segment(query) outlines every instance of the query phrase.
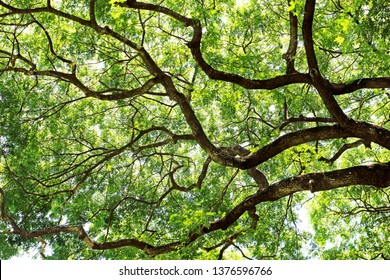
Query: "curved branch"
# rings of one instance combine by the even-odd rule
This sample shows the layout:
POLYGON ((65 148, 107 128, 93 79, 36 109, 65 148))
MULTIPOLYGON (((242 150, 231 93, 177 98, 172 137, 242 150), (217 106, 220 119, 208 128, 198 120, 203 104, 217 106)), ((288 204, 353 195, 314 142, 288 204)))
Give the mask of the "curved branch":
POLYGON ((329 172, 307 174, 286 179, 271 185, 265 190, 260 191, 250 196, 236 206, 227 214, 224 217, 213 222, 208 226, 203 226, 197 231, 190 234, 187 241, 178 241, 159 246, 154 246, 145 242, 135 239, 123 239, 115 241, 98 243, 90 238, 82 226, 55 226, 40 230, 28 232, 20 228, 14 220, 4 212, 4 206, 5 200, 4 191, 0 188, 0 214, 1 218, 10 224, 13 230, 12 234, 16 234, 26 238, 33 238, 62 233, 74 233, 91 248, 97 250, 102 250, 118 248, 128 246, 134 247, 144 251, 147 255, 154 256, 176 250, 181 246, 190 244, 203 235, 218 230, 225 230, 241 217, 247 211, 251 211, 255 205, 259 204, 266 201, 274 201, 298 192, 303 191, 319 192, 353 185, 371 185, 380 188, 387 188, 390 184, 390 163, 364 166, 360 166, 329 172))
POLYGON ((9 67, 5 69, 0 71, 0 73, 10 71, 22 73, 29 76, 40 76, 53 77, 70 83, 75 86, 79 89, 88 97, 93 97, 102 100, 106 100, 111 101, 124 99, 129 98, 133 98, 147 93, 156 85, 161 82, 159 78, 154 78, 150 79, 138 88, 127 90, 116 88, 109 88, 102 91, 95 91, 86 86, 83 82, 78 79, 75 73, 67 73, 58 71, 50 70, 35 70, 16 67, 9 67))
POLYGON ((348 126, 348 118, 338 104, 332 93, 329 91, 330 87, 330 83, 322 77, 318 65, 317 59, 314 48, 313 35, 313 31, 312 31, 315 9, 315 0, 307 0, 305 6, 305 11, 302 29, 304 44, 309 71, 312 82, 315 87, 320 95, 325 105, 329 111, 339 124, 343 126, 348 126))
POLYGON ((92 22, 81 18, 74 15, 68 14, 54 8, 50 5, 46 6, 47 7, 29 8, 18 8, 7 4, 2 1, 0 1, 0 6, 1 6, 9 10, 11 12, 0 14, 0 18, 4 18, 11 15, 20 14, 30 14, 47 12, 55 14, 59 16, 79 23, 86 26, 93 26, 92 22))
POLYGON ((294 146, 313 141, 330 139, 335 138, 349 137, 353 137, 353 134, 349 133, 338 125, 333 126, 327 126, 311 128, 304 130, 299 131, 286 134, 278 138, 273 142, 261 148, 255 152, 245 157, 241 158, 235 160, 235 166, 240 168, 247 169, 254 167, 264 162, 278 154, 283 151, 294 146))
POLYGON ((369 147, 370 144, 363 140, 359 140, 357 141, 352 143, 346 144, 343 145, 340 149, 333 157, 329 159, 325 158, 320 158, 319 160, 323 161, 331 165, 345 152, 350 149, 356 148, 357 147, 361 145, 366 145, 364 146, 369 147))
MULTIPOLYGON (((338 93, 334 90, 334 86, 322 77, 319 71, 316 55, 315 54, 312 33, 312 27, 315 9, 315 0, 306 0, 304 20, 302 29, 303 33, 304 43, 310 76, 312 80, 312 83, 317 90, 324 103, 328 110, 338 123, 343 128, 356 136, 369 142, 374 142, 390 150, 390 131, 385 129, 365 122, 357 121, 349 118, 343 111, 337 102, 334 95, 338 93)), ((366 80, 366 86, 371 83, 366 80)), ((386 78, 382 78, 382 82, 386 80, 386 78)), ((354 89, 350 86, 350 90, 354 89)), ((357 85, 357 82, 352 83, 357 85)))
POLYGON ((83 241, 90 249, 101 250, 113 249, 128 246, 134 247, 144 251, 147 255, 153 256, 169 252, 177 249, 183 242, 176 242, 156 247, 145 242, 135 239, 123 239, 116 241, 99 243, 91 239, 83 227, 75 225, 57 226, 48 227, 40 230, 32 231, 27 231, 21 228, 13 218, 5 213, 4 207, 5 203, 5 195, 3 189, 0 188, 0 218, 12 227, 12 232, 8 232, 8 234, 18 235, 24 238, 30 239, 33 238, 40 238, 45 236, 49 236, 57 234, 72 233, 77 235, 79 239, 83 241))
POLYGON ((319 69, 317 60, 316 55, 314 50, 314 46, 312 30, 314 16, 315 8, 315 0, 307 0, 305 6, 304 18, 303 21, 302 30, 306 55, 308 65, 310 74, 310 76, 314 75, 312 71, 316 71, 318 75, 319 73, 319 69))
POLYGON ((224 217, 214 222, 208 227, 201 228, 203 233, 208 233, 220 229, 225 230, 242 216, 248 210, 260 203, 267 201, 275 201, 282 198, 300 191, 307 191, 316 192, 329 190, 354 185, 368 185, 375 186, 379 188, 387 188, 390 184, 390 163, 379 164, 364 166, 359 166, 328 172, 307 174, 286 179, 271 185, 265 191, 260 191, 249 197, 235 207, 224 217))
POLYGON ((333 93, 335 95, 341 95, 354 92, 355 91, 362 89, 367 89, 390 88, 390 77, 380 77, 378 78, 366 78, 358 79, 354 81, 347 84, 331 84, 333 93))
POLYGON ((37 20, 32 16, 32 17, 34 20, 34 21, 43 31, 44 32, 48 42, 50 52, 51 52, 53 56, 54 56, 63 62, 68 64, 72 66, 71 67, 72 73, 75 73, 76 69, 76 64, 72 61, 63 57, 62 56, 57 54, 57 53, 54 49, 54 45, 50 35, 46 28, 37 20))
POLYGON ((325 123, 333 123, 336 121, 332 118, 320 117, 305 117, 301 115, 299 117, 285 118, 285 119, 281 125, 280 124, 279 130, 283 130, 286 126, 292 123, 301 122, 306 122, 325 123))
POLYGON ((193 36, 191 40, 187 45, 191 51, 194 58, 198 64, 208 77, 212 79, 234 83, 248 89, 273 89, 287 85, 302 83, 311 84, 310 75, 296 72, 274 77, 269 79, 259 80, 248 79, 238 75, 224 72, 215 69, 209 64, 205 60, 201 51, 202 31, 202 27, 199 21, 191 18, 186 17, 174 11, 162 6, 130 0, 123 3, 115 3, 120 6, 124 7, 159 12, 175 19, 187 26, 193 28, 193 36))

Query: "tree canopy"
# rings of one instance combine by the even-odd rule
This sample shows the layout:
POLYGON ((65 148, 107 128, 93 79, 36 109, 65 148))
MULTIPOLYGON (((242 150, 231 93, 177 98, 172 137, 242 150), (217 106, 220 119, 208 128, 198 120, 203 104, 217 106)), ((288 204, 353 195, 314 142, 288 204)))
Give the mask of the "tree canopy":
POLYGON ((390 259, 390 5, 387 0, 305 0, 241 0, 141 0, 51 0, 0 0, 0 157, 0 258, 4 259, 34 249, 47 259, 218 259, 240 258, 261 259, 390 259))

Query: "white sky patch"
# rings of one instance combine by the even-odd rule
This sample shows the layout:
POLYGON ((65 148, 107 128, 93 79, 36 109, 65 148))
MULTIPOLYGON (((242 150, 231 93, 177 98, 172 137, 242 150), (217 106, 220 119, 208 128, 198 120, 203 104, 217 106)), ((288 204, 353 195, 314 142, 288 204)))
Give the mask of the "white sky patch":
POLYGON ((38 249, 34 249, 27 252, 24 252, 13 257, 9 259, 12 260, 25 260, 25 261, 34 259, 34 255, 35 256, 39 254, 39 250, 38 249))
POLYGON ((102 131, 100 127, 100 124, 97 124, 93 126, 92 125, 91 130, 92 130, 97 133, 95 134, 99 137, 101 137, 102 133, 102 131))
POLYGON ((240 7, 241 6, 245 6, 249 4, 250 2, 250 0, 236 0, 236 5, 240 7))
POLYGON ((310 222, 310 219, 308 211, 305 207, 301 207, 298 211, 298 216, 300 221, 298 224, 298 228, 302 231, 310 232, 313 233, 313 228, 310 222))
POLYGON ((87 60, 84 65, 93 67, 95 69, 99 71, 100 71, 104 70, 105 66, 104 62, 103 61, 93 60, 87 60))

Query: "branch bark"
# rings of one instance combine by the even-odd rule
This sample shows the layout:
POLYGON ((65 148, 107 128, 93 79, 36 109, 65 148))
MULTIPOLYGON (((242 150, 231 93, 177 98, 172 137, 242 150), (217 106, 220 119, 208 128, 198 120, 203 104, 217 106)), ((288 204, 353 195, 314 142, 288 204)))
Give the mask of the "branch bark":
POLYGON ((170 252, 176 250, 181 246, 186 246, 193 242, 203 235, 220 230, 226 230, 247 211, 251 211, 256 205, 266 201, 274 201, 301 191, 319 192, 343 187, 351 185, 371 185, 380 188, 387 188, 390 184, 390 163, 385 164, 379 164, 354 167, 330 172, 314 173, 290 178, 283 180, 271 185, 265 190, 260 190, 256 193, 248 197, 223 217, 213 222, 208 226, 204 225, 198 230, 190 234, 188 240, 174 242, 158 246, 152 245, 137 239, 123 239, 115 241, 105 242, 100 243, 92 240, 82 226, 56 226, 29 232, 19 227, 15 220, 5 213, 5 196, 4 191, 0 188, 0 216, 2 220, 10 224, 13 231, 9 233, 19 235, 25 238, 34 238, 63 233, 73 233, 91 248, 97 250, 102 250, 118 248, 128 246, 134 247, 144 251, 147 255, 154 256, 170 252))
POLYGON ((250 196, 231 210, 226 216, 216 221, 209 226, 202 229, 202 232, 207 233, 220 229, 225 230, 243 215, 249 209, 255 205, 267 201, 275 201, 300 191, 309 191, 313 192, 325 191, 352 185, 369 185, 384 189, 390 185, 390 163, 380 164, 353 167, 330 172, 315 173, 289 178, 271 185, 265 191, 260 191, 250 196))
MULTIPOLYGON (((289 12, 290 30, 290 38, 289 45, 287 51, 283 56, 283 57, 286 61, 286 74, 298 73, 297 72, 295 68, 295 58, 297 50, 298 44, 298 19, 296 15, 294 15, 292 11, 289 12)), ((287 0, 287 4, 291 3, 287 0)))
MULTIPOLYGON (((261 80, 255 79, 248 79, 238 75, 217 70, 213 68, 210 64, 206 62, 201 51, 202 33, 202 27, 200 21, 198 20, 186 17, 178 13, 163 6, 135 1, 127 1, 124 3, 116 3, 120 6, 130 8, 159 12, 177 20, 185 25, 193 29, 193 35, 191 41, 187 44, 194 58, 200 67, 206 74, 210 78, 216 80, 224 81, 236 84, 248 89, 275 89, 286 85, 304 83, 311 84, 310 76, 307 74, 299 73, 295 71, 289 72, 285 75, 277 76, 273 78, 261 80)), ((295 50, 292 45, 290 51, 295 50)))

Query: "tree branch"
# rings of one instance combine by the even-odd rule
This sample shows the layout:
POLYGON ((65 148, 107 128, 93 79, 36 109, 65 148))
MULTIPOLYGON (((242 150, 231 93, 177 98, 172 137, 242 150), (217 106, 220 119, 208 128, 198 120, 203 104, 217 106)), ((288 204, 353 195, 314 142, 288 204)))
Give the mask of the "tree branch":
POLYGON ((345 137, 353 137, 353 134, 347 132, 343 129, 337 125, 335 126, 327 126, 311 128, 305 130, 301 130, 297 132, 288 133, 280 137, 271 143, 263 147, 249 155, 241 158, 235 159, 234 165, 239 168, 248 169, 256 166, 264 162, 278 154, 283 151, 291 147, 299 145, 305 143, 313 141, 345 137))
POLYGON ((368 185, 375 186, 379 188, 387 188, 390 184, 390 163, 384 164, 377 164, 365 166, 359 166, 328 172, 307 174, 286 179, 271 185, 264 191, 259 191, 246 199, 235 207, 224 217, 210 224, 210 226, 202 228, 202 233, 208 233, 220 229, 225 230, 242 216, 247 210, 256 205, 266 201, 275 201, 300 191, 307 191, 316 192, 329 190, 354 185, 368 185))
POLYGON ((351 93, 361 89, 365 89, 372 88, 370 89, 390 88, 390 77, 381 77, 377 78, 364 78, 358 79, 346 84, 345 83, 337 84, 332 83, 331 85, 333 94, 336 95, 341 95, 351 93))
POLYGON ((273 89, 291 84, 304 83, 308 84, 312 83, 308 74, 297 73, 295 70, 294 73, 289 73, 285 75, 277 76, 273 78, 261 80, 256 80, 248 79, 238 75, 221 71, 215 69, 204 60, 201 50, 202 32, 202 27, 199 20, 186 17, 178 13, 163 6, 135 1, 127 1, 124 3, 117 3, 119 6, 162 13, 177 20, 185 25, 193 29, 193 36, 191 40, 187 45, 191 51, 194 58, 200 67, 207 75, 211 79, 234 83, 248 89, 273 89))
MULTIPOLYGON (((286 61, 287 66, 286 67, 286 74, 298 73, 297 72, 295 68, 295 58, 297 50, 298 42, 298 20, 297 16, 294 15, 292 11, 289 12, 290 30, 290 39, 288 48, 285 54, 283 54, 283 57, 286 61)), ((287 4, 291 3, 287 0, 287 4)))
POLYGON ((361 140, 348 144, 344 144, 340 149, 332 158, 328 159, 324 158, 320 158, 321 161, 324 161, 329 164, 333 164, 343 153, 350 149, 355 148, 361 145, 369 146, 369 143, 368 143, 363 140, 361 140))
POLYGON ((219 230, 225 230, 241 217, 246 211, 250 211, 256 205, 266 201, 274 201, 301 191, 307 191, 316 192, 329 190, 352 185, 371 185, 380 188, 387 188, 390 184, 390 163, 364 166, 359 166, 335 171, 319 173, 315 173, 289 178, 273 184, 269 186, 266 190, 262 190, 248 197, 234 208, 222 218, 213 222, 208 226, 203 226, 197 231, 190 234, 187 241, 178 241, 158 246, 154 246, 142 241, 135 239, 123 239, 115 241, 98 243, 90 238, 82 226, 55 226, 40 230, 28 232, 20 228, 14 220, 6 214, 4 209, 5 197, 4 191, 0 188, 0 217, 11 225, 14 233, 25 238, 33 238, 62 233, 74 233, 91 248, 97 250, 102 250, 118 248, 128 246, 134 247, 142 250, 148 255, 153 256, 173 251, 183 245, 187 245, 193 242, 201 236, 208 233, 219 230))

